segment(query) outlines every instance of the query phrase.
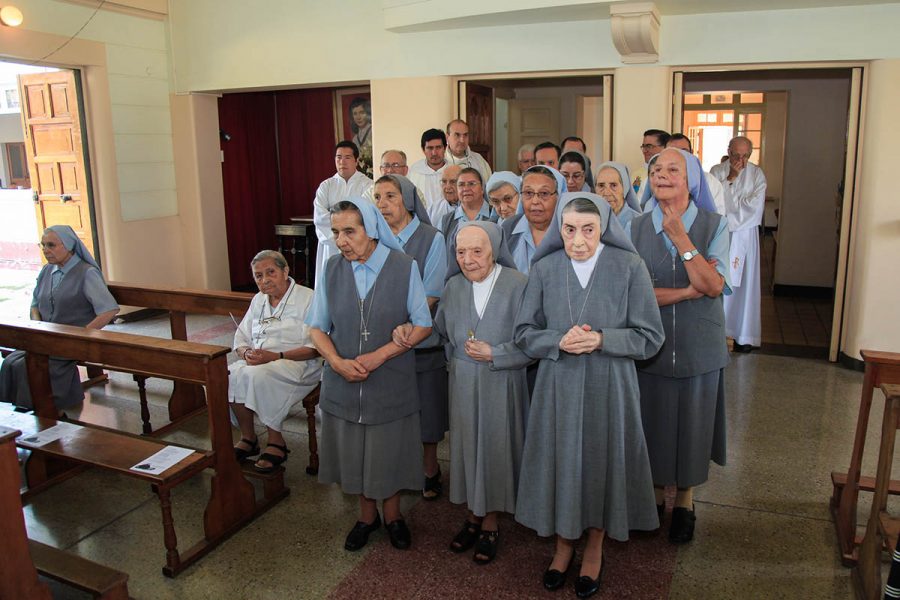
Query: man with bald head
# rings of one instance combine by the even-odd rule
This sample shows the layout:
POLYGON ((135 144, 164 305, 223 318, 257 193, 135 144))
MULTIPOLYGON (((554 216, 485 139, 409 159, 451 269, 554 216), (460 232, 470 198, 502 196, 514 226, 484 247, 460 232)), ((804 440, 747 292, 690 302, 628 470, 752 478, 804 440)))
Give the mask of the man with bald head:
POLYGON ((739 352, 750 352, 753 346, 759 346, 761 342, 760 297, 760 266, 759 227, 762 223, 764 212, 767 181, 761 168, 749 162, 753 149, 751 140, 742 135, 731 139, 728 148, 728 161, 714 166, 710 173, 721 182, 725 192, 726 215, 731 236, 731 246, 729 264, 732 295, 725 298, 726 334, 734 339, 734 351, 739 352))
POLYGON ((463 119, 453 119, 447 125, 447 140, 448 144, 445 159, 448 164, 458 165, 464 168, 469 167, 476 169, 480 174, 483 181, 487 181, 493 172, 485 159, 478 153, 469 148, 469 127, 463 119))
POLYGON ((435 203, 428 207, 429 218, 435 227, 439 226, 443 217, 448 213, 455 211, 459 201, 459 197, 457 187, 457 181, 460 173, 463 167, 456 165, 447 165, 441 170, 440 182, 441 196, 435 203))

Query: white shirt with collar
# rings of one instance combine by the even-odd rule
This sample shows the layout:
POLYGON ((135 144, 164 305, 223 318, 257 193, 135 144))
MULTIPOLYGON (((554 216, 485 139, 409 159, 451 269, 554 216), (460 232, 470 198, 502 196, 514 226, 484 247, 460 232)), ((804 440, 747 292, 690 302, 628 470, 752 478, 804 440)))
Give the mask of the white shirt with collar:
POLYGON ((351 196, 366 197, 366 192, 373 186, 373 181, 361 172, 356 171, 347 181, 337 173, 321 183, 316 192, 313 210, 313 216, 318 242, 316 261, 315 280, 316 287, 320 279, 320 275, 329 257, 337 253, 331 229, 331 222, 330 209, 337 204, 351 196))

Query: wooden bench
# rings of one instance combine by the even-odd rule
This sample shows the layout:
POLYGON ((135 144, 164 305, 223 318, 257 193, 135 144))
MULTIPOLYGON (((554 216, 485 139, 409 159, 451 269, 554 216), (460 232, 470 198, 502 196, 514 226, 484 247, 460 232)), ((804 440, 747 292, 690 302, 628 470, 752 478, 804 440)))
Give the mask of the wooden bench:
MULTIPOLYGON (((832 472, 833 491, 830 501, 830 507, 834 520, 842 563, 850 568, 856 564, 858 559, 857 548, 863 539, 857 533, 857 505, 860 491, 874 492, 875 478, 861 475, 861 466, 864 450, 874 389, 886 383, 900 383, 900 353, 868 350, 861 350, 860 353, 865 363, 865 372, 860 399, 860 404, 849 468, 847 472, 832 472)), ((900 493, 900 481, 889 481, 887 489, 890 494, 900 493)))
MULTIPOLYGON (((228 416, 226 347, 95 330, 38 322, 20 324, 0 324, 0 344, 25 350, 29 381, 36 415, 32 416, 9 412, 0 420, 0 424, 12 422, 27 429, 28 423, 36 431, 55 424, 56 410, 53 404, 49 375, 49 355, 107 365, 115 369, 205 386, 212 450, 195 452, 161 476, 133 471, 129 468, 167 445, 161 441, 90 426, 77 427, 77 433, 33 450, 25 469, 29 487, 47 485, 57 474, 66 475, 65 465, 91 465, 150 482, 160 499, 166 552, 165 576, 175 576, 247 523, 290 493, 283 483, 283 467, 269 477, 262 500, 257 501, 253 486, 244 476, 234 456, 231 424, 228 416), (204 512, 204 538, 185 552, 178 552, 169 496, 170 488, 208 467, 215 471, 211 481, 211 493, 204 512)), ((29 448, 23 437, 18 445, 29 448)))
POLYGON ((128 600, 127 574, 76 555, 33 540, 29 540, 29 547, 36 569, 40 574, 92 595, 93 598, 103 600, 128 600))
MULTIPOLYGON (((171 339, 187 341, 186 314, 229 316, 238 324, 249 309, 254 294, 247 293, 162 287, 110 282, 108 287, 119 305, 168 311, 171 339)), ((138 386, 143 433, 150 435, 159 435, 166 432, 181 421, 205 410, 205 399, 202 387, 195 384, 176 381, 168 406, 170 423, 154 430, 151 423, 145 384, 146 375, 132 373, 138 386)), ((315 408, 318 404, 319 392, 318 386, 302 401, 307 417, 309 461, 305 471, 309 474, 317 474, 319 463, 315 416, 315 408)), ((111 370, 108 365, 89 364, 89 381, 85 384, 98 383, 107 379, 102 373, 103 369, 111 370)))

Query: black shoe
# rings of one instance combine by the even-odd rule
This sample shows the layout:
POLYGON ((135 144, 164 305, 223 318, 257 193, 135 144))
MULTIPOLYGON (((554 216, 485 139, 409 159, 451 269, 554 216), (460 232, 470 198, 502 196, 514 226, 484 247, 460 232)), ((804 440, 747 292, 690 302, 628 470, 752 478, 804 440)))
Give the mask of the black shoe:
POLYGON ((391 544, 398 549, 405 550, 409 548, 411 544, 411 534, 404 520, 401 518, 386 524, 386 528, 388 532, 391 544))
POLYGON ((690 542, 693 538, 696 518, 695 512, 682 507, 677 507, 673 509, 669 535, 669 542, 676 544, 682 544, 690 542))
POLYGON ((578 577, 575 583, 575 592, 577 597, 582 598, 589 598, 598 592, 600 588, 600 584, 602 579, 606 564, 605 557, 602 561, 600 571, 596 579, 593 579, 587 576, 582 575, 578 577))
POLYGON ((473 523, 467 519, 462 528, 452 540, 450 546, 451 551, 455 553, 461 553, 466 551, 472 547, 478 539, 481 532, 481 527, 480 523, 473 523))
POLYGON ((433 476, 426 476, 424 482, 422 495, 425 500, 433 501, 438 499, 441 495, 443 490, 442 481, 442 474, 439 467, 438 470, 433 476))
POLYGON ((740 353, 746 353, 748 354, 752 352, 753 346, 750 344, 743 344, 733 343, 733 352, 740 353))
POLYGON ((548 568, 543 575, 543 584, 546 589, 552 591, 559 589, 565 584, 566 578, 573 562, 574 552, 564 572, 562 572, 555 569, 548 568))
POLYGON ((371 524, 367 524, 360 521, 357 522, 347 536, 344 548, 349 551, 356 551, 361 549, 367 544, 369 535, 380 528, 381 524, 380 516, 376 513, 375 519, 371 524))
POLYGON ((499 539, 499 531, 490 531, 482 530, 478 541, 475 545, 475 550, 473 559, 476 564, 483 565, 490 563, 496 556, 499 539))

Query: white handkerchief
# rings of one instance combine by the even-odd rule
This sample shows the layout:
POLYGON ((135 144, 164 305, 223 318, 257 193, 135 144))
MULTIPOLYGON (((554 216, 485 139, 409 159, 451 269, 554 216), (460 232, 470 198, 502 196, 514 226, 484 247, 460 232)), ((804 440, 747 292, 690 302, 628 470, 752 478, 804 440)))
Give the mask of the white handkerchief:
POLYGON ((166 446, 161 450, 135 465, 129 469, 144 473, 156 475, 160 474, 195 452, 194 450, 175 446, 166 446))

